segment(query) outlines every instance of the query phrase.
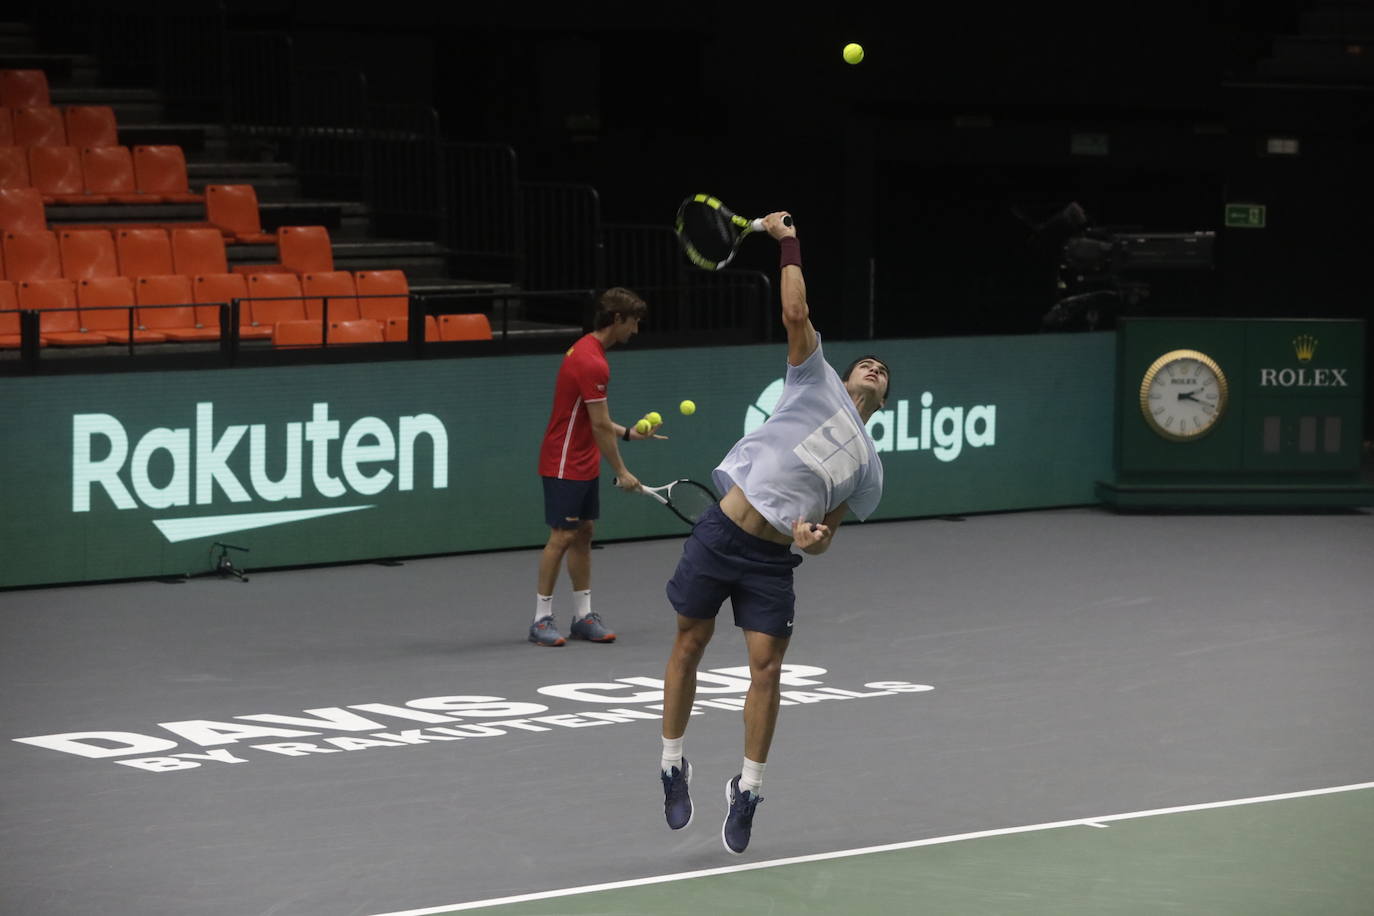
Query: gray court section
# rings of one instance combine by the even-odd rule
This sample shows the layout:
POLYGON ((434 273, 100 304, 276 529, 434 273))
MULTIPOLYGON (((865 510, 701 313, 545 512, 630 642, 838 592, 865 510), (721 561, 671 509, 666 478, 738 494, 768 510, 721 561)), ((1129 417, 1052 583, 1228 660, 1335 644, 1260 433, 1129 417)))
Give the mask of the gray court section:
MULTIPOLYGON (((39 916, 85 912, 219 916, 379 913, 1017 825, 1362 782, 1374 778, 1374 515, 1121 516, 1084 509, 842 527, 832 551, 798 568, 798 628, 787 662, 822 669, 782 712, 751 848, 740 860, 719 844, 724 781, 740 767, 740 714, 706 707, 687 731, 686 751, 696 768, 697 820, 678 834, 663 825, 656 720, 594 724, 587 712, 646 710, 653 679, 661 676, 673 625, 661 591, 681 546, 674 540, 609 545, 595 553, 595 602, 621 641, 541 650, 523 642, 532 603, 535 550, 251 575, 251 581, 145 582, 0 593, 0 837, 0 913, 39 916), (13 738, 112 730, 177 741, 177 747, 131 758, 217 751, 241 760, 160 773, 16 742, 13 738), (204 748, 157 724, 265 715, 304 717, 319 709, 365 716, 379 726, 355 731, 294 725, 309 737, 260 736, 204 748), (458 696, 499 697, 547 709, 436 725, 355 708, 458 696), (420 729, 483 725, 492 735, 413 744, 420 729), (259 748, 292 740, 335 751, 292 757, 259 748), (865 685, 901 681, 934 689, 893 693, 865 685), (538 688, 582 683, 617 685, 551 695, 538 688), (380 747, 339 741, 382 735, 380 747)), ((745 665, 739 634, 721 626, 703 668, 745 665)), ((728 680, 716 692, 701 699, 739 698, 728 680)), ((560 620, 567 619, 566 578, 557 599, 560 620)))

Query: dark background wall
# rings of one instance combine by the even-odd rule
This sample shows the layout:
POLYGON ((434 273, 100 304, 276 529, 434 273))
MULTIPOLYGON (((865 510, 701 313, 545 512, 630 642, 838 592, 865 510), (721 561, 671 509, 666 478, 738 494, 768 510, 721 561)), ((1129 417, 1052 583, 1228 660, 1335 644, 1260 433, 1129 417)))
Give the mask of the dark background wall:
MULTIPOLYGON (((1058 237, 1033 238, 1027 224, 1042 221, 1071 201, 1081 202, 1093 225, 1173 232, 1216 230, 1215 271, 1148 276, 1150 297, 1139 307, 1174 313, 1356 315, 1368 310, 1364 262, 1371 249, 1371 60, 1374 48, 1359 46, 1370 4, 1358 2, 1263 2, 902 5, 877 13, 860 4, 815 8, 712 2, 690 6, 497 4, 230 4, 235 18, 291 29, 304 49, 356 63, 379 96, 433 102, 446 133, 456 139, 507 141, 517 148, 522 178, 589 182, 599 190, 607 219, 665 223, 684 194, 709 189, 743 212, 792 209, 805 239, 813 309, 835 334, 892 336, 1033 331, 1056 298, 1058 237), (1221 225, 1224 204, 1241 200, 1268 206, 1268 228, 1229 231, 1221 225), (1300 139, 1297 157, 1265 155, 1270 135, 1300 139), (1074 152, 1073 136, 1086 133, 1106 139, 1105 155, 1074 152), (840 48, 851 39, 865 44, 867 59, 856 68, 841 61, 840 48), (1333 34, 1345 44, 1317 46, 1333 34)), ((770 249, 746 250, 740 265, 768 267, 770 249)))
MULTIPOLYGON (((828 334, 850 337, 1030 332, 1056 300, 1061 236, 1030 229, 1077 200, 1094 226, 1165 232, 1216 231, 1214 270, 1137 276, 1150 294, 1137 308, 1171 314, 1352 316, 1369 311, 1365 262, 1373 247, 1374 15, 1369 0, 1216 0, 1208 2, 1006 4, 975 1, 938 5, 695 3, 460 3, 227 0, 231 28, 284 30, 294 37, 298 64, 352 67, 365 72, 373 99, 433 105, 450 140, 499 140, 516 148, 521 179, 586 182, 597 188, 606 220, 666 224, 683 195, 706 189, 748 215, 785 207, 795 213, 804 243, 813 313, 828 334), (1231 201, 1266 205, 1266 229, 1225 229, 1222 208, 1231 201), (862 42, 868 55, 860 66, 845 65, 839 51, 848 40, 862 42), (1298 139, 1298 156, 1267 155, 1270 137, 1298 139)), ((737 265, 771 269, 771 246, 747 246, 737 265)))

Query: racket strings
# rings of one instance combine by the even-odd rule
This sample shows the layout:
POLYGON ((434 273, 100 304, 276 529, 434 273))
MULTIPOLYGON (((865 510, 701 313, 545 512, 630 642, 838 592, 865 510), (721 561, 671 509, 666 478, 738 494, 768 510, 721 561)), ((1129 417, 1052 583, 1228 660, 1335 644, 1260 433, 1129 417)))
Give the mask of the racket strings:
POLYGON ((719 210, 702 203, 693 202, 684 206, 681 215, 681 232, 687 243, 700 255, 709 261, 718 262, 728 258, 740 233, 738 228, 719 210))
POLYGON ((700 518, 711 506, 716 504, 715 496, 701 486, 688 482, 683 482, 672 485, 668 492, 669 501, 677 511, 694 522, 700 518))

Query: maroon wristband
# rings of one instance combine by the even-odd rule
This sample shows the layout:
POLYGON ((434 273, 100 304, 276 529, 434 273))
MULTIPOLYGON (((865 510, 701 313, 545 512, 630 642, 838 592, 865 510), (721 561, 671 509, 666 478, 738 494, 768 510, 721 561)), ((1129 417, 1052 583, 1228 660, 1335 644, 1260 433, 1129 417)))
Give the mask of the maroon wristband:
POLYGON ((780 239, 780 259, 779 263, 780 269, 789 265, 794 265, 800 268, 801 264, 799 241, 794 235, 780 239))

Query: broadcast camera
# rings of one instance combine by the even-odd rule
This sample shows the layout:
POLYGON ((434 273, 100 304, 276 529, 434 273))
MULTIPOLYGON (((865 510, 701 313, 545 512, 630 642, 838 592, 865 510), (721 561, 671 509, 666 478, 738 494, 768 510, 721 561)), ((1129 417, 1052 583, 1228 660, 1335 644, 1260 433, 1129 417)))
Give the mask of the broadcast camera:
POLYGON ((1075 201, 1034 228, 1032 239, 1067 237, 1059 251, 1056 285, 1058 299, 1041 320, 1042 330, 1093 330, 1111 325, 1116 316, 1136 312, 1151 293, 1151 285, 1142 278, 1157 272, 1206 270, 1213 266, 1214 231, 1144 232, 1131 227, 1091 227, 1085 210, 1075 201))

